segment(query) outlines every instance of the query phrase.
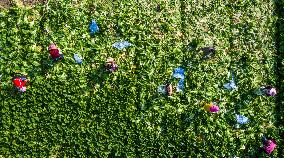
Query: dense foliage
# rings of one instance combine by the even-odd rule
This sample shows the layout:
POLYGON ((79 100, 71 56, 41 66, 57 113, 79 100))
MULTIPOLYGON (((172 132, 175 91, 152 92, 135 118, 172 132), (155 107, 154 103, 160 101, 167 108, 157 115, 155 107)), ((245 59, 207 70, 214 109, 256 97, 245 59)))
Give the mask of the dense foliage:
POLYGON ((249 1, 235 0, 225 1, 207 0, 203 2, 192 0, 166 0, 162 1, 150 0, 93 1, 89 0, 50 0, 43 4, 37 4, 33 9, 17 5, 1 10, 0 19, 0 57, 1 90, 0 119, 0 156, 7 157, 88 157, 178 157, 253 157, 261 146, 261 138, 263 134, 274 138, 279 144, 271 157, 281 157, 283 146, 283 115, 281 95, 283 66, 283 49, 282 6, 280 0, 276 5, 273 0, 264 2, 259 0, 249 1), (186 69, 185 91, 169 97, 157 93, 157 87, 171 78, 172 72, 179 65, 186 69), (11 79, 16 72, 26 73, 31 81, 25 94, 19 95, 14 92, 11 79), (52 65, 48 56, 47 46, 54 41, 66 57, 63 61, 52 65), (253 91, 263 85, 273 84, 281 92, 277 97, 255 96, 253 91), (220 98, 220 112, 216 114, 205 112, 201 104, 202 100, 209 102, 220 98), (115 58, 119 67, 118 72, 108 73, 103 70, 104 63, 109 56, 115 58), (225 90, 222 85, 230 81, 229 71, 235 72, 238 89, 234 91, 225 90), (199 48, 215 45, 216 55, 206 60, 201 60, 203 55, 199 48), (250 120, 249 124, 236 128, 235 112, 247 116, 250 120), (130 41, 134 45, 121 51, 112 47, 112 43, 123 40, 130 41), (89 25, 92 19, 96 19, 101 31, 93 36, 89 36, 89 25), (75 52, 84 57, 83 65, 76 64, 73 58, 75 52))

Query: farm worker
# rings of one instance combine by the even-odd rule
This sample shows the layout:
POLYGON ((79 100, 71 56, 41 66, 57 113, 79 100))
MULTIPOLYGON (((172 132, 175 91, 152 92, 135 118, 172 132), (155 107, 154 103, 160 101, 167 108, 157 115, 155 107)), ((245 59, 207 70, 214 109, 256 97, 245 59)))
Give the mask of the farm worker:
POLYGON ((50 52, 50 56, 51 56, 54 62, 60 60, 62 60, 64 56, 63 55, 60 51, 53 42, 48 48, 49 52, 50 52))
POLYGON ((208 103, 210 104, 206 103, 205 102, 204 108, 205 110, 210 112, 215 113, 219 111, 219 107, 218 106, 213 104, 214 103, 208 103))
POLYGON ((264 91, 266 95, 271 96, 275 96, 276 94, 276 89, 274 87, 270 86, 266 86, 263 90, 264 91))
POLYGON ((167 85, 162 85, 158 86, 158 92, 161 92, 168 95, 169 96, 171 96, 173 93, 173 86, 169 83, 165 84, 167 85))
POLYGON ((16 88, 19 92, 25 92, 26 90, 26 84, 28 81, 26 77, 25 76, 21 76, 21 77, 16 76, 12 78, 13 83, 16 88))
POLYGON ((263 136, 262 140, 263 142, 263 148, 266 154, 270 155, 276 147, 276 141, 272 139, 273 140, 269 140, 267 139, 263 136))
POLYGON ((118 68, 118 66, 115 62, 113 58, 108 58, 106 62, 105 66, 108 71, 113 72, 117 70, 118 68))
POLYGON ((168 83, 168 85, 167 83, 165 88, 166 88, 167 95, 170 96, 173 94, 173 89, 172 85, 168 83))
POLYGON ((215 55, 215 51, 216 51, 214 47, 204 47, 200 49, 202 50, 204 54, 202 60, 210 58, 214 56, 215 55))
POLYGON ((260 87, 257 91, 254 92, 258 95, 262 95, 266 94, 268 96, 275 96, 277 93, 275 88, 271 86, 267 86, 265 87, 264 86, 260 87))

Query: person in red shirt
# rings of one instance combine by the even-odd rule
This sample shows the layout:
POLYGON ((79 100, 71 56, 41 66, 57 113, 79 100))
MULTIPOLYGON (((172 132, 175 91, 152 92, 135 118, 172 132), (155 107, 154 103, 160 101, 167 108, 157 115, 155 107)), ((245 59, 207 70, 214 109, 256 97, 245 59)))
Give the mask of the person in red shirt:
POLYGON ((12 78, 12 81, 14 85, 19 92, 25 92, 26 90, 26 83, 30 80, 26 80, 28 79, 24 76, 18 77, 20 76, 16 76, 12 78))
POLYGON ((54 43, 52 44, 48 47, 49 53, 50 51, 50 56, 51 56, 54 62, 60 60, 62 60, 64 56, 63 55, 60 51, 56 46, 54 43))

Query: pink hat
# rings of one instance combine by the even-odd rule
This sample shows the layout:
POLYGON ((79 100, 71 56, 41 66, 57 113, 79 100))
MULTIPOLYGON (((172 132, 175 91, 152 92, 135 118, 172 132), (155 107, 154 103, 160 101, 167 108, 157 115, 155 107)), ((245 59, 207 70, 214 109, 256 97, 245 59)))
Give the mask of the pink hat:
POLYGON ((219 111, 219 107, 215 105, 212 105, 210 108, 210 112, 218 112, 219 111))
POLYGON ((56 45, 54 43, 52 44, 48 47, 49 50, 56 49, 57 49, 56 45))

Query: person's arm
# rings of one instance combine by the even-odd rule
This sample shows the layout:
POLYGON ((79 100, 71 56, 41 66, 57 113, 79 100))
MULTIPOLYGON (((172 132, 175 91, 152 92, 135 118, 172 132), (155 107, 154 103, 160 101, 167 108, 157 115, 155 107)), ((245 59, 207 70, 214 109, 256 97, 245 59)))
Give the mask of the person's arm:
POLYGON ((23 85, 24 87, 28 81, 29 83, 29 81, 26 76, 21 76, 20 78, 23 85))
POLYGON ((24 74, 24 76, 21 76, 21 78, 23 81, 27 80, 27 78, 24 74))
POLYGON ((57 48, 59 52, 59 54, 62 54, 61 50, 57 48))

